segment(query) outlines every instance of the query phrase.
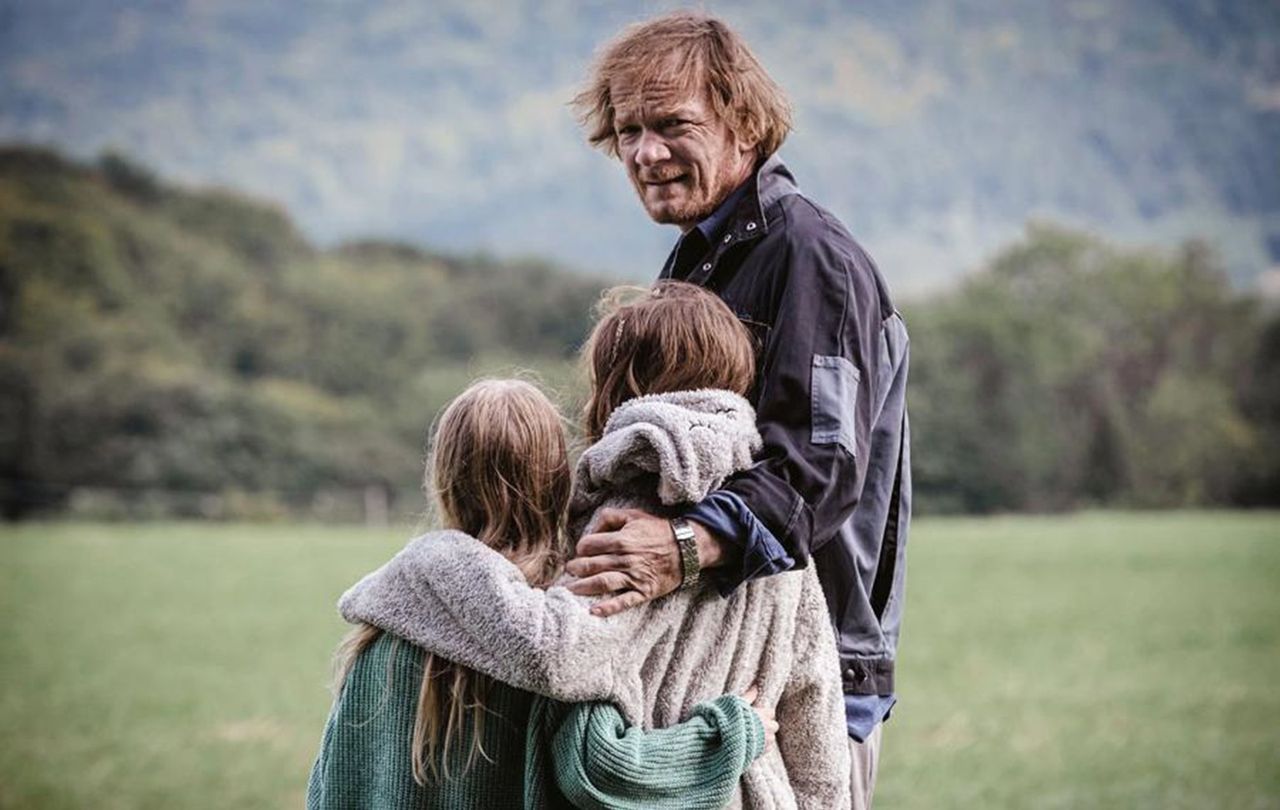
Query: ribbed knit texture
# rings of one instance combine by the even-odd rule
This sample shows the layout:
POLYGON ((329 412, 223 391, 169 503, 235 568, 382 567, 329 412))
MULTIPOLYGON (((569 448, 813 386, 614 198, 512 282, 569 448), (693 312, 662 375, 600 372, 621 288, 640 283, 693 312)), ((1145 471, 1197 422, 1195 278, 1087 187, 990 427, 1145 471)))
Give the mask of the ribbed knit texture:
MULTIPOLYGON (((548 807, 572 806, 589 809, 709 810, 724 807, 734 794, 739 777, 762 752, 765 738, 759 718, 746 702, 735 696, 723 696, 695 706, 688 720, 670 728, 648 732, 628 724, 614 705, 602 702, 565 704, 541 697, 535 699, 530 721, 529 770, 531 780, 553 772, 557 787, 541 791, 548 807)), ((542 806, 535 799, 528 807, 542 806)))
POLYGON ((627 725, 615 706, 603 703, 563 704, 495 682, 489 691, 483 744, 489 759, 479 759, 470 771, 459 773, 470 742, 469 728, 452 747, 453 778, 417 785, 412 776, 411 743, 424 651, 386 633, 358 657, 331 712, 308 786, 307 810, 500 810, 504 808, 639 808, 705 810, 722 807, 732 795, 739 776, 761 752, 765 736, 758 718, 745 701, 729 695, 696 707, 689 720, 673 728, 647 733, 627 725))
MULTIPOLYGON (((523 807, 525 730, 533 696, 495 681, 488 694, 484 747, 494 764, 480 758, 467 774, 421 786, 412 779, 411 740, 425 652, 403 640, 385 633, 358 657, 331 712, 309 784, 307 808, 317 810, 396 810, 485 810, 523 807)), ((451 766, 456 775, 470 746, 470 728, 453 747, 451 766)))

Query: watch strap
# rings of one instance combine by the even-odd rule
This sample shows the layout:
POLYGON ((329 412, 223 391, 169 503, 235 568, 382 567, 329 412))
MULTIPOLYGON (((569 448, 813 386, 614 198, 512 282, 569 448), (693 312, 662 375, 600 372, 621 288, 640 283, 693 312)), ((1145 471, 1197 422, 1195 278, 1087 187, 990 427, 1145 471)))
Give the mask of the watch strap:
POLYGON ((686 519, 679 517, 670 520, 671 527, 679 550, 682 574, 680 589, 687 589, 696 586, 700 579, 700 572, 701 568, 697 548, 696 538, 693 530, 686 519))

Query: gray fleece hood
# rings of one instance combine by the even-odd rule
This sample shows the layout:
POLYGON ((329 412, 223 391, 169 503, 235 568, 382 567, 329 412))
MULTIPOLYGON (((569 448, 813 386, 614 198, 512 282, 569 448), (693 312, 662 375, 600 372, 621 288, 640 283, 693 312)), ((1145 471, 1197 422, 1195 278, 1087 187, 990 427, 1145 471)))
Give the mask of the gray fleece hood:
POLYGON ((753 455, 761 448, 761 438, 756 427, 754 411, 745 398, 724 390, 705 389, 649 395, 626 401, 615 410, 606 424, 603 437, 583 453, 575 472, 574 491, 570 507, 570 537, 575 540, 584 520, 609 499, 636 497, 649 501, 655 496, 663 506, 696 503, 721 486, 728 476, 751 465, 753 455))

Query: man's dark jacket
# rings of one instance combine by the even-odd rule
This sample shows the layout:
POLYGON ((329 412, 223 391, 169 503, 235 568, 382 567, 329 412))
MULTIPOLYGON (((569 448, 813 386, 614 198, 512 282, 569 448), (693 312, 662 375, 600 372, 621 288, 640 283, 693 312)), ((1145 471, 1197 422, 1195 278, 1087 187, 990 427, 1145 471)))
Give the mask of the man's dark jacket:
POLYGON ((749 328, 758 343, 758 379, 752 396, 765 446, 756 464, 727 483, 802 567, 811 559, 817 567, 836 631, 847 695, 886 695, 894 693, 894 659, 901 618, 911 488, 908 426, 905 397, 908 366, 908 335, 874 263, 834 216, 801 195, 790 172, 775 155, 761 165, 712 243, 692 229, 672 253, 661 275, 700 284, 717 293, 749 328))

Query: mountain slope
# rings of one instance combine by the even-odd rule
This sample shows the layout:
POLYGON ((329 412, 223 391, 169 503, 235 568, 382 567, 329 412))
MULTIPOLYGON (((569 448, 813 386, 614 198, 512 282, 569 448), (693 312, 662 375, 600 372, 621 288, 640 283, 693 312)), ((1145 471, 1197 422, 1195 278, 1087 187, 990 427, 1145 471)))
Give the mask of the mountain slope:
MULTIPOLYGON (((84 156, 114 144, 174 177, 243 187, 285 204, 311 236, 327 244, 371 232, 454 249, 547 255, 580 267, 648 278, 676 235, 647 222, 616 166, 585 147, 565 105, 596 47, 625 23, 666 7, 665 3, 386 1, 362 4, 289 6, 246 2, 135 4, 118 0, 88 4, 56 0, 0 5, 0 138, 53 142, 84 156)), ((945 283, 1018 234, 1027 218, 1050 217, 1123 239, 1170 243, 1197 234, 1215 243, 1237 280, 1247 281, 1280 259, 1280 8, 1266 0, 1021 3, 938 0, 770 3, 707 3, 741 29, 797 103, 797 131, 783 151, 806 189, 847 221, 901 291, 945 283)))

